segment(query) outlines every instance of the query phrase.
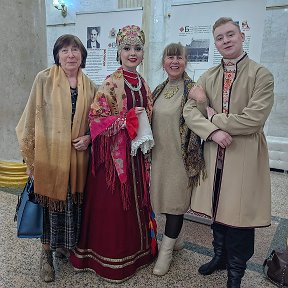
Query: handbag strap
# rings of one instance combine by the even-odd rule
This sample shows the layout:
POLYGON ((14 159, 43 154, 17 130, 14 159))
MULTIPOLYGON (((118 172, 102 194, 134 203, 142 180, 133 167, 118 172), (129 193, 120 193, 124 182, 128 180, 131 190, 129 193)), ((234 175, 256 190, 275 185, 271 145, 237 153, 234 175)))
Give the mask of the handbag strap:
MULTIPOLYGON (((19 208, 21 203, 22 195, 25 190, 27 190, 28 196, 31 196, 29 195, 34 193, 34 178, 29 176, 22 192, 21 195, 18 195, 18 201, 16 207, 16 209, 14 217, 14 222, 16 222, 17 221, 18 213, 19 208)), ((35 199, 34 201, 31 201, 35 203, 36 203, 35 199)), ((34 195, 30 195, 32 196, 34 195)))
POLYGON ((288 264, 286 264, 282 270, 281 273, 282 273, 281 278, 280 288, 281 287, 288 287, 283 285, 286 283, 284 283, 285 281, 285 273, 288 266, 288 264))
POLYGON ((263 264, 263 272, 266 277, 273 283, 277 286, 280 287, 286 287, 284 281, 285 283, 285 274, 288 267, 288 263, 282 268, 281 275, 281 282, 279 283, 275 282, 274 280, 269 277, 267 271, 268 271, 267 266, 268 266, 267 263, 268 261, 272 260, 273 257, 275 253, 275 250, 273 250, 269 256, 269 257, 266 258, 263 264))
POLYGON ((262 265, 264 275, 271 281, 274 283, 274 281, 269 277, 267 271, 268 273, 268 267, 267 263, 270 259, 271 260, 275 253, 275 250, 273 250, 270 254, 264 261, 263 266, 262 265))
MULTIPOLYGON (((273 249, 269 256, 265 259, 263 265, 263 269, 265 269, 266 266, 268 261, 271 260, 272 260, 273 257, 275 253, 275 249, 274 251, 273 249)), ((267 273, 264 271, 265 276, 267 273)))

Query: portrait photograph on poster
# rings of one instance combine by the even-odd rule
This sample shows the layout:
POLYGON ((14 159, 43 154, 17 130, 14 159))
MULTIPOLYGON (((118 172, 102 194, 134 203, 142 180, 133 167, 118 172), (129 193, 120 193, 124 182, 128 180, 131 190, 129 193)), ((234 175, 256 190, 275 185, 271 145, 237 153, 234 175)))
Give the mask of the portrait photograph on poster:
POLYGON ((101 28, 102 27, 99 26, 95 27, 87 27, 87 49, 93 49, 100 48, 99 36, 101 28))
POLYGON ((117 53, 116 36, 120 28, 133 23, 133 24, 141 27, 143 9, 130 9, 128 10, 123 10, 115 11, 80 13, 76 14, 76 33, 83 43, 86 43, 87 51, 88 52, 84 72, 99 86, 106 78, 109 75, 117 69, 121 65, 117 60, 117 53))

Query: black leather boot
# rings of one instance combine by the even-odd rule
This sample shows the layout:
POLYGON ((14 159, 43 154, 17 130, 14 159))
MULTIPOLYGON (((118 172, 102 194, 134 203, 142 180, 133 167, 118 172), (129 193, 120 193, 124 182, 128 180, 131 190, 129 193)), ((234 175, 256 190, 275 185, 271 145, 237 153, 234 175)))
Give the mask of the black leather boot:
POLYGON ((247 261, 253 256, 254 250, 255 228, 248 229, 228 228, 226 236, 227 266, 228 275, 227 288, 240 288, 242 279, 245 273, 247 261))
POLYGON ((218 224, 213 224, 212 226, 214 239, 212 243, 214 248, 214 256, 211 261, 201 266, 198 270, 199 273, 203 275, 209 275, 216 271, 217 270, 222 270, 226 269, 226 261, 225 240, 225 231, 226 227, 222 225, 218 224))
POLYGON ((244 275, 246 268, 246 261, 242 259, 238 258, 234 256, 228 256, 228 262, 227 266, 228 274, 227 288, 240 288, 241 282, 241 280, 244 275))

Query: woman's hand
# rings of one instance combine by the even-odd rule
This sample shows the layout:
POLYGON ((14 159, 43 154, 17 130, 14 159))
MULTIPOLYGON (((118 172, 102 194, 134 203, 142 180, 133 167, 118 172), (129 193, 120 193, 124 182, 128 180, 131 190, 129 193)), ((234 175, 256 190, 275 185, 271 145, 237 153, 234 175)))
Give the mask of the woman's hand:
POLYGON ((91 142, 91 136, 89 135, 83 135, 85 136, 81 136, 73 140, 72 139, 72 144, 77 151, 85 151, 88 147, 91 142))
POLYGON ((203 103, 207 101, 207 99, 206 94, 204 90, 201 86, 196 85, 194 86, 193 86, 189 92, 188 96, 190 99, 194 99, 197 103, 203 103))
POLYGON ((135 111, 136 115, 141 113, 141 112, 145 110, 145 108, 143 107, 135 107, 135 111))
POLYGON ((33 173, 27 166, 26 170, 26 174, 30 177, 33 178, 33 173))

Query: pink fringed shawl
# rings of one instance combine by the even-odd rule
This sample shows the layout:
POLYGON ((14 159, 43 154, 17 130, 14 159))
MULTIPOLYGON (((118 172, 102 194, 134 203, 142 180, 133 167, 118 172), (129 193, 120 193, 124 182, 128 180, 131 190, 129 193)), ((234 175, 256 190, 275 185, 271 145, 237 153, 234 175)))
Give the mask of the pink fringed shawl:
MULTIPOLYGON (((131 141, 126 130, 125 125, 127 113, 127 95, 125 94, 123 71, 120 69, 116 71, 105 80, 97 92, 91 107, 89 117, 91 137, 93 142, 92 161, 92 173, 101 163, 105 163, 106 173, 106 179, 108 186, 114 192, 116 175, 120 181, 123 206, 126 211, 130 206, 129 191, 133 188, 130 187, 127 175, 131 169, 129 164, 132 159, 130 155, 131 141)), ((151 120, 152 104, 151 91, 146 83, 142 78, 147 94, 147 104, 146 111, 149 119, 151 120)), ((146 175, 143 175, 144 185, 149 184, 149 177, 147 169, 143 169, 146 175)), ((148 166, 145 159, 144 167, 148 166)), ((144 195, 144 198, 148 199, 148 195, 144 195)), ((147 190, 144 194, 148 194, 147 190)))

